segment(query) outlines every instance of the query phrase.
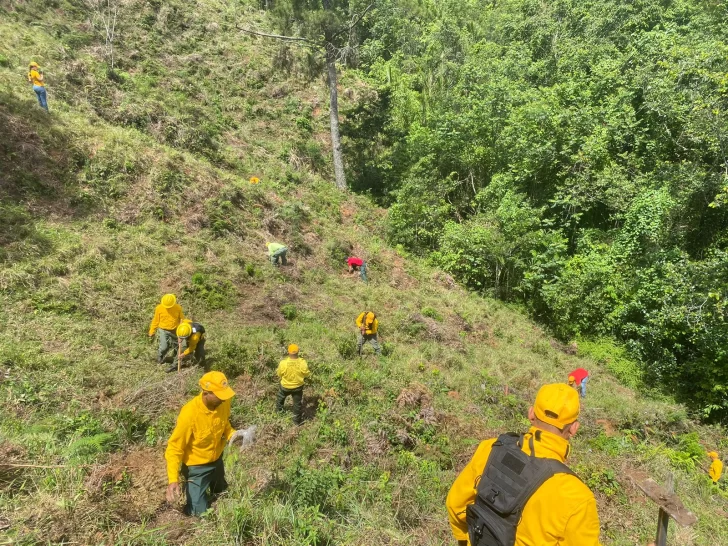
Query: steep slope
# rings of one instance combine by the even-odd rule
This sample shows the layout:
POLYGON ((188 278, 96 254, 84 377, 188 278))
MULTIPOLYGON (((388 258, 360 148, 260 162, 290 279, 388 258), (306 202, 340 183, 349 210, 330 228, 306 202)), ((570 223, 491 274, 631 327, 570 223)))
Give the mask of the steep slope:
MULTIPOLYGON (((463 291, 447 276, 385 244, 382 238, 385 213, 364 198, 336 192, 327 178, 325 87, 318 81, 306 83, 298 54, 274 44, 237 35, 218 2, 124 2, 113 72, 108 67, 96 25, 81 1, 0 2, 0 329, 0 411, 0 527, 12 544, 446 544, 450 539, 444 507, 446 490, 479 441, 503 430, 523 429, 528 402, 544 381, 560 381, 577 365, 594 373, 571 465, 597 494, 606 544, 644 544, 654 531, 656 510, 623 478, 628 467, 642 468, 663 482, 673 475, 676 489, 700 518, 698 526, 673 538, 679 544, 726 543, 725 500, 706 483, 704 448, 727 448, 720 429, 697 426, 674 402, 647 398, 619 384, 609 372, 610 355, 600 364, 557 344, 515 310, 463 291), (259 440, 250 450, 225 455, 232 489, 200 521, 186 520, 164 502, 164 446, 180 406, 197 391, 198 368, 167 376, 156 363, 145 333, 155 302, 167 290, 177 293, 186 312, 207 326, 210 365, 227 373, 237 391, 232 419, 235 426, 259 425, 259 440), (307 422, 300 430, 274 412, 275 366, 290 342, 298 342, 314 373, 305 397, 307 422), (385 357, 355 358, 354 317, 366 307, 375 309, 382 323, 385 357), (47 70, 51 116, 39 110, 25 79, 25 64, 33 57, 47 70), (366 285, 341 274, 348 243, 369 261, 371 282, 366 285), (292 266, 275 271, 265 259, 265 241, 284 240, 291 248, 292 266)), ((259 22, 261 14, 248 8, 236 15, 259 22)))

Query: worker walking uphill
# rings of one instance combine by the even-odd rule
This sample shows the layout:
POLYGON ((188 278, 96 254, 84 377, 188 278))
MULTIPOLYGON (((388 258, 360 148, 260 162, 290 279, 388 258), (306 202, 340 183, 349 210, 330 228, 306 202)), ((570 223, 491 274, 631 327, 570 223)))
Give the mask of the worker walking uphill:
POLYGON ((293 420, 296 425, 302 424, 302 408, 303 390, 305 378, 311 375, 306 360, 299 358, 299 347, 292 343, 288 348, 288 357, 280 362, 277 369, 277 374, 281 381, 280 382, 276 403, 276 408, 279 413, 283 412, 285 401, 288 396, 291 396, 293 401, 293 420))
POLYGON ((713 460, 709 469, 709 475, 712 480, 714 485, 717 485, 720 479, 722 474, 723 464, 719 457, 718 452, 712 451, 707 454, 713 460))
POLYGON ((371 344, 377 356, 381 354, 381 348, 378 342, 378 320, 373 312, 365 311, 358 316, 356 320, 356 324, 359 330, 357 344, 357 353, 361 357, 363 345, 368 342, 371 344))
MULTIPOLYGON (((177 327, 176 332, 177 337, 181 340, 181 347, 183 350, 179 360, 184 361, 194 359, 197 364, 204 367, 205 363, 205 340, 206 342, 205 328, 200 323, 194 322, 188 319, 184 319, 181 324, 177 327)), ((167 369, 167 372, 174 372, 177 368, 177 364, 173 362, 171 366, 167 369)))
POLYGON ((573 371, 572 371, 568 378, 568 383, 571 387, 576 389, 580 393, 580 397, 584 398, 586 394, 586 386, 589 376, 588 371, 582 368, 579 368, 573 371))
POLYGON ((286 246, 279 243, 271 242, 267 242, 266 245, 268 249, 269 258, 273 266, 279 267, 279 265, 287 265, 287 253, 288 249, 286 246))
POLYGON ((186 499, 185 513, 189 515, 201 515, 210 507, 210 500, 207 495, 207 488, 214 495, 227 489, 222 454, 226 444, 231 444, 238 439, 242 439, 244 430, 235 431, 229 422, 230 410, 230 399, 235 395, 223 373, 214 370, 203 375, 199 381, 202 392, 181 408, 174 431, 169 439, 165 454, 169 484, 166 493, 167 502, 174 503, 181 493, 180 475, 184 478, 186 499))
POLYGON ((152 337, 157 330, 159 341, 157 361, 160 365, 171 348, 173 356, 177 356, 178 344, 176 329, 184 319, 182 308, 177 302, 175 294, 167 294, 162 297, 160 304, 156 306, 154 316, 151 322, 149 330, 149 337, 152 337))
POLYGON ((31 62, 29 65, 29 69, 27 77, 28 81, 32 85, 40 106, 48 112, 47 96, 47 92, 45 87, 44 76, 43 72, 39 65, 35 62, 31 62))
POLYGON ((353 274, 354 272, 358 271, 361 279, 365 282, 368 282, 367 275, 366 276, 367 267, 366 263, 359 257, 352 256, 347 259, 348 270, 349 274, 353 274))
POLYGON ((481 442, 473 457, 456 479, 449 492, 446 503, 451 529, 460 546, 510 545, 519 546, 598 546, 600 527, 595 498, 590 489, 563 464, 570 453, 570 439, 579 429, 578 417, 580 409, 579 397, 575 390, 563 384, 548 384, 539 389, 534 405, 527 412, 532 426, 526 434, 507 434, 481 442))

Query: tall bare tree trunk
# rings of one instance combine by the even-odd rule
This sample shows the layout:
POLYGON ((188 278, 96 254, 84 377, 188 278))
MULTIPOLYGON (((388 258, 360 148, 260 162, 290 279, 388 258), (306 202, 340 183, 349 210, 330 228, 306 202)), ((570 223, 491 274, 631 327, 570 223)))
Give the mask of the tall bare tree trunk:
POLYGON ((328 72, 328 83, 330 95, 330 124, 334 167, 336 187, 341 190, 346 190, 347 186, 344 170, 344 166, 339 125, 338 104, 337 77, 335 57, 330 44, 328 44, 326 50, 326 61, 328 72))

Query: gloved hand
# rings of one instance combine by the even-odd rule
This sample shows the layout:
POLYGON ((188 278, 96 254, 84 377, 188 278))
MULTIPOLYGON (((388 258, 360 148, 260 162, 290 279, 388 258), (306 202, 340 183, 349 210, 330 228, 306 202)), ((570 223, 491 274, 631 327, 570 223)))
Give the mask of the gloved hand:
POLYGON ((233 443, 238 440, 242 440, 243 434, 244 434, 244 430, 236 430, 232 435, 229 440, 228 442, 228 446, 232 446, 233 443))

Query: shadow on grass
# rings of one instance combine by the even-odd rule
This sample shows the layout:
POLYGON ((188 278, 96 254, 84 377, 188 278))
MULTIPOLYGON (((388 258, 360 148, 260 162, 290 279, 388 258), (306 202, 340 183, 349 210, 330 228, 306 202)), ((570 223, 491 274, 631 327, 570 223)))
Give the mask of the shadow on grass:
POLYGON ((51 214, 72 217, 86 214, 89 210, 80 199, 75 174, 86 159, 86 153, 73 145, 74 140, 68 128, 53 116, 40 109, 33 97, 23 100, 6 93, 0 93, 0 179, 0 261, 12 257, 21 246, 33 245, 35 255, 48 252, 51 246, 49 241, 35 230, 35 219, 51 214))

